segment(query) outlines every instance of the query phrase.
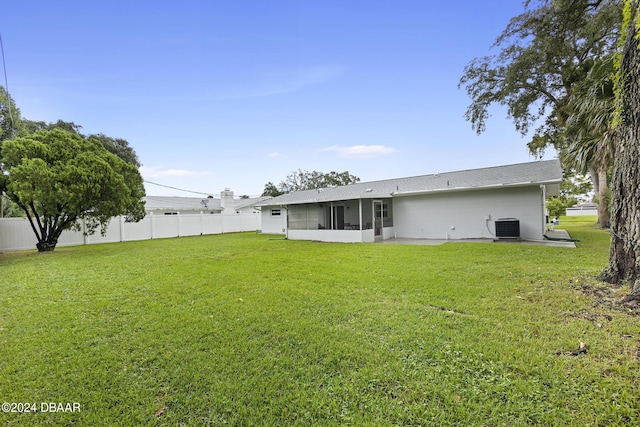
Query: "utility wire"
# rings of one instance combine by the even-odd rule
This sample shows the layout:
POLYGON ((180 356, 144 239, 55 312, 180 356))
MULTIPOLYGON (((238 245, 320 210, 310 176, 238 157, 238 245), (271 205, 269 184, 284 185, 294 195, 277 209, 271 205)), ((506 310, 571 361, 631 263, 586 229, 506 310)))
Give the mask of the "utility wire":
POLYGON ((7 104, 9 113, 9 117, 11 125, 10 129, 13 137, 14 129, 14 123, 12 113, 11 103, 11 99, 9 93, 8 81, 6 69, 6 65, 3 45, 1 33, 0 34, 0 50, 2 57, 5 85, 5 89, 7 96, 7 104))
POLYGON ((146 180, 142 180, 146 183, 162 187, 180 191, 197 194, 208 196, 212 195, 212 193, 199 192, 195 191, 187 190, 179 188, 161 184, 153 182, 146 180))
MULTIPOLYGON (((221 196, 217 193, 208 193, 189 190, 179 188, 171 186, 161 184, 153 182, 147 180, 143 180, 143 182, 161 187, 167 188, 180 191, 196 194, 208 196, 221 196)), ((252 198, 256 198, 263 197, 260 195, 250 195, 248 197, 252 198)))
MULTIPOLYGON (((5 89, 7 96, 7 104, 9 113, 11 137, 13 137, 15 133, 14 124, 12 113, 11 98, 9 94, 8 81, 6 69, 6 65, 3 45, 1 33, 0 34, 0 50, 2 57, 5 85, 5 89)), ((4 191, 0 191, 0 218, 4 218, 4 191)), ((2 171, 4 166, 0 162, 0 171, 2 171)))

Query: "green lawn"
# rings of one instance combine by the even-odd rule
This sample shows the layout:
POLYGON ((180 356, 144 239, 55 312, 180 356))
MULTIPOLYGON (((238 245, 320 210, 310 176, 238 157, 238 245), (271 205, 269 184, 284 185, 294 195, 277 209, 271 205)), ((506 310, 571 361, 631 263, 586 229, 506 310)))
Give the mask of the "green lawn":
POLYGON ((595 227, 593 218, 561 218, 560 226, 580 240, 576 249, 508 244, 450 243, 440 246, 317 243, 268 239, 273 236, 245 233, 63 248, 42 255, 31 251, 0 254, 0 402, 32 402, 40 411, 42 402, 79 403, 80 412, 0 413, 0 423, 11 425, 378 425, 640 425, 639 367, 640 316, 612 304, 628 290, 614 290, 593 280, 608 261, 608 233, 595 227), (575 355, 581 344, 587 345, 586 353, 575 355))

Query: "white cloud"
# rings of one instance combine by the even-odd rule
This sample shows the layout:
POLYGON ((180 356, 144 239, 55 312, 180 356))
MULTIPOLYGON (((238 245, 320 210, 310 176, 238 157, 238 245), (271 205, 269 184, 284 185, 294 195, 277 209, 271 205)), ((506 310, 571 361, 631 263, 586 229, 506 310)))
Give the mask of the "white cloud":
POLYGON ((270 158, 274 158, 281 157, 282 155, 281 153, 277 152, 271 152, 273 153, 269 153, 268 156, 270 158))
POLYGON ((340 157, 349 158, 370 158, 388 155, 397 151, 395 149, 381 145, 359 145, 344 147, 335 145, 325 149, 325 151, 332 151, 337 152, 340 157))
POLYGON ((139 168, 141 173, 144 178, 151 178, 174 177, 185 177, 204 176, 209 175, 209 172, 196 171, 192 171, 179 169, 162 169, 160 166, 148 167, 143 166, 139 168))

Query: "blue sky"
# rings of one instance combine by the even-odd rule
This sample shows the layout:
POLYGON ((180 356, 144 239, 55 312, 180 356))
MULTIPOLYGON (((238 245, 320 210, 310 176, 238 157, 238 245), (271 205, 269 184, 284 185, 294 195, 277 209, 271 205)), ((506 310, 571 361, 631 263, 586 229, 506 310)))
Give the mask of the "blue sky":
MULTIPOLYGON (((475 57, 489 55, 491 45, 510 20, 524 9, 518 0, 437 2, 433 1, 331 1, 192 1, 24 1, 5 2, 0 18, 9 90, 24 118, 47 121, 66 120, 82 125, 84 133, 100 133, 128 140, 141 158, 143 178, 154 183, 217 195, 227 186, 237 194, 260 195, 266 182, 280 183, 292 170, 347 171, 367 181, 531 161, 524 139, 499 107, 495 108, 485 133, 478 137, 463 117, 470 98, 456 86, 466 64, 475 57)), ((147 195, 194 195, 147 184, 147 195)))

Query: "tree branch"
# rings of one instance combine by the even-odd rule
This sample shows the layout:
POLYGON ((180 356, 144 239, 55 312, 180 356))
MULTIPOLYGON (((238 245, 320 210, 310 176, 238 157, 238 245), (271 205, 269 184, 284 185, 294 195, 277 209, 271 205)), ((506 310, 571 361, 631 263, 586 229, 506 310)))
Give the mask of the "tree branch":
POLYGON ((46 232, 44 227, 38 214, 33 201, 29 201, 29 207, 30 207, 33 213, 41 233, 41 238, 44 239, 46 235, 45 232, 46 232))
POLYGON ((31 214, 29 211, 28 207, 21 203, 20 202, 18 198, 12 197, 11 198, 11 194, 7 193, 8 198, 11 200, 15 203, 24 211, 38 241, 42 241, 42 235, 38 233, 38 230, 35 225, 31 214))

